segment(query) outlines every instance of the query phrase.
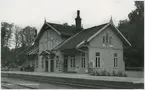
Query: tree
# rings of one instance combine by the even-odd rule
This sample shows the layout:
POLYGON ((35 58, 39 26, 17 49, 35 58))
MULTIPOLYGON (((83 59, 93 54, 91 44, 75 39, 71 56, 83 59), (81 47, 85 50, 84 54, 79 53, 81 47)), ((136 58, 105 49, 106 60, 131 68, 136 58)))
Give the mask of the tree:
POLYGON ((21 36, 20 31, 23 29, 19 28, 21 27, 15 26, 14 38, 13 42, 14 40, 15 48, 17 48, 21 47, 21 43, 22 45, 21 40, 21 36))
POLYGON ((10 40, 12 36, 13 23, 10 24, 6 22, 2 22, 1 24, 2 38, 2 47, 6 46, 9 47, 10 45, 10 40))
POLYGON ((37 29, 34 27, 27 26, 19 32, 21 37, 20 37, 22 45, 23 46, 27 46, 31 45, 37 35, 37 29))
POLYGON ((4 66, 8 64, 10 60, 9 57, 10 59, 9 54, 10 56, 10 51, 9 47, 11 43, 10 40, 12 36, 12 34, 13 24, 10 24, 6 22, 2 22, 1 25, 1 32, 2 30, 1 35, 1 62, 2 66, 4 66))
POLYGON ((130 66, 143 66, 144 62, 144 2, 142 1, 135 1, 135 3, 136 9, 131 12, 128 14, 129 20, 121 20, 119 23, 118 27, 121 31, 128 39, 131 42, 132 46, 124 51, 126 57, 128 57, 127 61, 125 61, 130 63, 129 67, 130 66))
POLYGON ((17 56, 18 54, 29 46, 31 46, 32 43, 37 35, 37 31, 35 27, 28 26, 24 28, 23 29, 16 25, 7 23, 8 22, 2 22, 1 25, 1 60, 2 66, 7 66, 13 63, 17 63, 17 62, 18 58, 19 59, 22 59, 18 61, 21 61, 19 62, 18 63, 22 64, 21 63, 25 61, 24 55, 22 55, 19 57, 17 56), (12 49, 10 49, 10 45, 14 45, 15 47, 12 49))

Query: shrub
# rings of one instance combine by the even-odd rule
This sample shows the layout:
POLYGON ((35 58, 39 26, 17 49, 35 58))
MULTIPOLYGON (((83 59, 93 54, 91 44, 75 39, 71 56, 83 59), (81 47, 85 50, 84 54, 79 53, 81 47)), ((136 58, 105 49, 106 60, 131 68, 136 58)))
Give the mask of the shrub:
POLYGON ((89 72, 90 75, 95 76, 95 72, 91 72, 90 74, 89 72))
POLYGON ((96 71, 95 74, 95 76, 100 76, 100 72, 98 71, 96 71))
POLYGON ((127 74, 124 72, 119 71, 119 72, 114 71, 110 72, 106 71, 108 70, 103 70, 101 71, 96 71, 90 74, 90 75, 95 76, 116 76, 127 77, 127 74))
POLYGON ((117 76, 126 77, 127 77, 127 74, 124 72, 119 71, 117 74, 119 75, 117 76))
POLYGON ((114 71, 112 71, 111 76, 117 76, 116 72, 114 71))
POLYGON ((13 68, 17 68, 18 67, 16 63, 12 63, 8 65, 8 67, 13 68))
POLYGON ((106 70, 103 70, 102 72, 102 76, 109 76, 106 74, 108 74, 106 70))

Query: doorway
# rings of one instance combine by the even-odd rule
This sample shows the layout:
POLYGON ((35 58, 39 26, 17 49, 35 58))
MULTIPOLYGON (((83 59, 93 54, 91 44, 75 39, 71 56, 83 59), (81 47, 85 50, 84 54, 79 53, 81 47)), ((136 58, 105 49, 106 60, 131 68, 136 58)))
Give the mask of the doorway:
POLYGON ((50 72, 54 72, 54 60, 50 60, 50 64, 51 68, 50 66, 50 72))
POLYGON ((45 60, 45 72, 48 72, 48 60, 45 60))
POLYGON ((64 72, 67 72, 68 70, 68 56, 66 54, 64 57, 64 72))

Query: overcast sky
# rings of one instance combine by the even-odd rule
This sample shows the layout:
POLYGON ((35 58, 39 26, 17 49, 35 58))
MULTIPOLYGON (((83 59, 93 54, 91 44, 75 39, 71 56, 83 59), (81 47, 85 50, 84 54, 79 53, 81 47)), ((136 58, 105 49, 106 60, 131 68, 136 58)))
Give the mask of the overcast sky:
POLYGON ((66 22, 70 25, 75 23, 76 11, 79 10, 80 10, 80 15, 82 19, 82 24, 84 28, 86 28, 104 23, 108 22, 111 16, 112 16, 113 20, 116 26, 118 24, 119 20, 123 20, 128 18, 128 14, 133 10, 135 9, 134 2, 133 0, 0 0, 0 15, 1 21, 5 21, 11 23, 13 23, 22 27, 24 27, 28 25, 36 27, 39 30, 40 29, 44 22, 44 19, 45 17, 48 22, 58 23, 62 23, 61 24, 66 22))

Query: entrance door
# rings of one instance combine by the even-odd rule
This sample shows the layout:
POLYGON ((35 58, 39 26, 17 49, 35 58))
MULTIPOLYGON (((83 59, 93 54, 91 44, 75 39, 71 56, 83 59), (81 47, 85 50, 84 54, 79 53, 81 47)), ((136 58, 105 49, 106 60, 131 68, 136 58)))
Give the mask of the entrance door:
POLYGON ((50 66, 50 72, 54 72, 54 60, 50 60, 50 64, 51 68, 50 66))
POLYGON ((64 57, 64 72, 67 72, 68 70, 68 56, 66 54, 64 57))
POLYGON ((45 72, 48 72, 48 60, 45 60, 45 72))

